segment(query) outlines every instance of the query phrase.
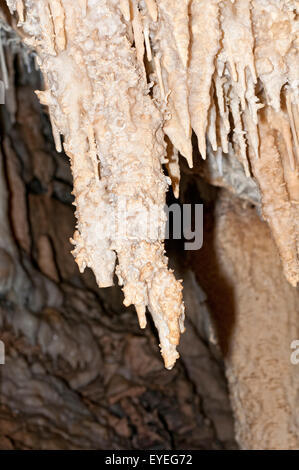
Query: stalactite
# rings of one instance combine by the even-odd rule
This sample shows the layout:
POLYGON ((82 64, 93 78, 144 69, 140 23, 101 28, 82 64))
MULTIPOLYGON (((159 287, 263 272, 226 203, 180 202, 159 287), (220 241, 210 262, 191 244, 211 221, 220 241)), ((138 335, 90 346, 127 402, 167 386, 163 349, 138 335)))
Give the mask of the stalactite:
POLYGON ((187 61, 188 57, 189 36, 188 21, 188 6, 189 0, 185 0, 177 4, 175 8, 171 8, 171 2, 168 0, 163 0, 158 4, 159 20, 155 36, 154 45, 155 53, 161 55, 162 73, 167 87, 166 92, 169 94, 168 99, 168 109, 170 116, 164 125, 164 131, 168 136, 174 145, 187 160, 191 168, 192 164, 191 126, 188 105, 187 61))
POLYGON ((206 138, 217 156, 217 163, 222 172, 222 160, 231 151, 242 163, 247 177, 255 177, 260 189, 264 215, 270 226, 280 252, 286 276, 294 286, 299 280, 297 211, 298 207, 298 87, 299 79, 297 2, 290 0, 211 0, 184 0, 174 3, 169 0, 88 0, 80 0, 78 10, 70 0, 26 1, 6 0, 11 12, 17 11, 27 45, 37 51, 47 90, 39 93, 40 100, 49 106, 54 138, 58 150, 62 149, 60 135, 64 135, 64 149, 70 158, 74 179, 78 225, 73 239, 74 253, 81 271, 88 265, 92 268, 100 286, 112 285, 116 260, 116 272, 125 294, 125 305, 133 303, 136 307, 141 327, 146 324, 145 309, 148 305, 159 331, 162 351, 167 367, 171 367, 177 356, 176 348, 183 325, 184 308, 182 301, 181 285, 168 270, 163 247, 163 231, 165 216, 162 210, 169 181, 162 171, 162 165, 166 164, 177 197, 179 179, 178 152, 184 156, 192 168, 191 131, 195 131, 201 156, 206 159, 206 138), (139 209, 145 212, 153 205, 159 208, 155 226, 158 236, 150 237, 116 239, 110 235, 100 237, 100 229, 108 229, 122 196, 126 197, 133 212, 136 227, 144 224, 139 209), (168 155, 164 135, 169 138, 168 155))
POLYGON ((210 105, 210 90, 214 68, 214 59, 220 47, 219 8, 219 0, 213 0, 207 3, 203 0, 201 1, 192 1, 190 11, 191 45, 189 75, 189 86, 190 90, 189 105, 192 126, 198 138, 198 145, 202 158, 206 159, 206 132, 208 117, 208 112, 210 105))
MULTIPOLYGON (((284 129, 283 131, 285 117, 276 113, 270 109, 262 113, 259 125, 259 130, 261 141, 260 154, 260 158, 251 158, 253 172, 259 183, 262 198, 264 218, 268 221, 282 259, 284 263, 284 271, 287 278, 292 285, 296 286, 298 281, 297 242, 297 229, 296 225, 298 218, 296 201, 290 199, 290 191, 286 182, 286 176, 284 168, 287 164, 290 170, 288 155, 285 146, 279 145, 277 138, 277 132, 281 132, 281 136, 283 139, 284 129)), ((293 171, 296 181, 296 189, 298 193, 298 178, 293 171)), ((296 198, 298 201, 298 194, 296 198)))
POLYGON ((159 331, 162 354, 167 368, 171 368, 178 356, 176 349, 183 326, 184 309, 182 301, 181 285, 167 269, 167 259, 164 254, 163 241, 165 218, 163 210, 168 181, 161 171, 161 164, 165 159, 166 153, 162 130, 162 115, 149 97, 143 62, 144 49, 142 23, 137 1, 133 3, 133 27, 136 55, 128 42, 126 26, 123 22, 116 3, 101 1, 95 9, 87 8, 85 20, 71 1, 66 0, 62 2, 26 2, 28 23, 23 30, 28 30, 37 50, 48 90, 40 95, 44 104, 50 105, 55 138, 59 150, 59 133, 64 134, 64 149, 70 158, 74 181, 74 192, 78 225, 72 241, 75 246, 73 253, 82 272, 87 265, 93 269, 99 286, 112 286, 116 257, 118 262, 116 272, 125 294, 125 305, 135 304, 141 328, 146 325, 145 311, 147 305, 159 331), (157 207, 156 222, 158 230, 153 234, 142 231, 140 237, 111 233, 111 221, 127 215, 117 213, 123 199, 130 216, 135 215, 136 226, 143 229, 144 215, 153 207, 157 207), (39 25, 35 27, 33 17, 40 17, 39 25), (101 177, 98 177, 98 163, 100 163, 101 177), (67 30, 67 45, 64 37, 67 30), (106 23, 100 21, 104 15, 106 23), (107 37, 111 38, 107 45, 107 37))

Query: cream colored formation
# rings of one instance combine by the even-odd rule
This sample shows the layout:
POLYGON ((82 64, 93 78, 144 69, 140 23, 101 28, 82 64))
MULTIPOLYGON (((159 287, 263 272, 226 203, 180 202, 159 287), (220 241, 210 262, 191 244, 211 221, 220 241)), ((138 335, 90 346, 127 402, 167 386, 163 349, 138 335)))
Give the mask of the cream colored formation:
POLYGON ((192 165, 191 132, 196 132, 201 157, 215 158, 220 152, 223 159, 230 150, 242 162, 246 175, 255 177, 261 192, 264 216, 268 221, 280 253, 286 277, 294 287, 299 279, 298 252, 298 165, 299 161, 298 130, 298 86, 299 82, 298 29, 299 1, 289 0, 7 0, 8 7, 15 17, 28 45, 36 50, 46 89, 37 93, 41 102, 49 107, 55 142, 58 152, 62 147, 70 158, 74 181, 77 228, 72 241, 75 246, 73 253, 81 271, 87 266, 93 270, 100 287, 112 286, 116 262, 116 273, 125 295, 124 305, 135 304, 141 328, 146 326, 145 311, 147 306, 159 332, 162 354, 167 368, 172 368, 178 356, 176 347, 184 327, 184 309, 181 284, 167 268, 163 239, 165 220, 163 209, 167 189, 172 179, 175 194, 178 195, 179 174, 178 151, 192 165), (154 206, 159 208, 154 237, 128 237, 101 236, 108 231, 112 216, 117 220, 117 207, 124 196, 137 228, 144 224, 144 215, 154 206), (162 164, 167 166, 170 179, 163 174, 162 164))

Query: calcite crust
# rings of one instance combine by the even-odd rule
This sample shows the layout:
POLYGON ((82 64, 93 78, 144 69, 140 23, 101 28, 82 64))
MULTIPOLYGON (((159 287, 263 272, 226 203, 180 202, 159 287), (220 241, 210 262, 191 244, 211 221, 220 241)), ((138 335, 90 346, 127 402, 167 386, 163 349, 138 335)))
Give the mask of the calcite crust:
POLYGON ((57 150, 64 149, 70 160, 74 181, 77 228, 72 240, 73 252, 81 272, 88 266, 92 269, 100 287, 112 286, 115 271, 125 296, 124 305, 135 305, 141 328, 145 327, 147 306, 159 332, 161 351, 167 368, 171 368, 176 360, 180 333, 184 331, 184 308, 181 283, 167 267, 163 238, 166 220, 163 210, 166 192, 171 180, 178 197, 180 176, 178 152, 184 156, 192 168, 192 128, 196 134, 201 155, 206 158, 208 143, 210 158, 225 158, 229 151, 241 162, 248 177, 254 176, 260 189, 264 217, 268 222, 277 245, 287 279, 294 287, 299 279, 298 246, 298 187, 298 95, 299 73, 298 48, 298 0, 183 0, 179 2, 164 0, 7 0, 8 7, 17 20, 25 42, 36 51, 45 82, 45 90, 37 92, 41 102, 48 106, 57 150), (124 202, 137 231, 132 235, 111 233, 111 219, 120 223, 119 208, 124 202), (155 234, 144 233, 145 216, 156 207, 155 234), (169 178, 163 173, 163 163, 167 166, 169 178), (171 146, 166 147, 165 136, 169 139, 171 146))

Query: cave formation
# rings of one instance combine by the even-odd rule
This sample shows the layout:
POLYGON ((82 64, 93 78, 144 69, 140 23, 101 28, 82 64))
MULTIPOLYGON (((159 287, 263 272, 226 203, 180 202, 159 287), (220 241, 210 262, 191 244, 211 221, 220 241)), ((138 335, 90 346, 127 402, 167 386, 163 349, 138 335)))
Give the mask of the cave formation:
POLYGON ((1 340, 5 343, 6 364, 1 366, 0 445, 3 449, 93 448, 152 449, 299 449, 298 385, 299 370, 290 360, 292 342, 299 338, 298 297, 298 165, 299 161, 298 128, 298 20, 299 6, 296 0, 76 0, 9 0, 0 3, 1 39, 0 52, 1 76, 5 89, 5 105, 1 105, 0 292, 1 340), (178 240, 164 241, 166 221, 164 206, 178 201, 182 204, 204 204, 203 245, 200 250, 187 252, 178 240), (118 237, 110 228, 124 199, 128 209, 136 234, 118 237), (156 211, 153 234, 144 234, 145 215, 154 207, 156 211))

